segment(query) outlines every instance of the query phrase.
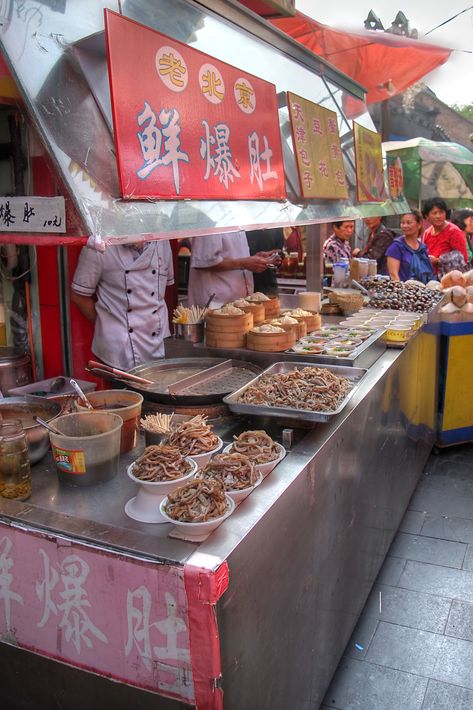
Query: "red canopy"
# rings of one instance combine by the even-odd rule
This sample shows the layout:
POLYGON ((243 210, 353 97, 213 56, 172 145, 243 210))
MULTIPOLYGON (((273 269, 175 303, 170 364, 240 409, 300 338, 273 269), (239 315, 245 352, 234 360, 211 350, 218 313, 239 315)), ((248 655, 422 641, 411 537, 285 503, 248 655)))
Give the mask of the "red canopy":
POLYGON ((362 31, 354 33, 333 29, 299 12, 293 17, 270 20, 274 25, 349 76, 368 89, 367 103, 379 102, 403 91, 448 59, 452 50, 434 45, 423 43, 413 39, 377 31, 362 31))

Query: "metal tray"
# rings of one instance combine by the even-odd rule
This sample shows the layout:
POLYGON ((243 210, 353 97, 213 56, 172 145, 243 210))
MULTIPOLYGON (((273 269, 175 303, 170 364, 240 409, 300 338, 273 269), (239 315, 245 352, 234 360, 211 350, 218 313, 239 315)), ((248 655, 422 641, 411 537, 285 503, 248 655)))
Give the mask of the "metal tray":
POLYGON ((144 396, 145 400, 178 406, 205 405, 218 403, 222 401, 223 396, 231 392, 243 382, 249 382, 257 374, 261 372, 261 368, 248 362, 232 360, 228 361, 223 358, 212 358, 192 357, 157 360, 145 363, 128 371, 131 373, 152 380, 153 384, 138 384, 128 380, 116 380, 126 384, 127 388, 139 392, 144 396), (223 373, 215 372, 220 365, 231 363, 231 370, 223 373), (214 368, 215 375, 213 379, 206 376, 206 371, 214 368), (178 385, 182 380, 187 386, 178 391, 178 385), (172 394, 173 387, 176 393, 172 394))
POLYGON ((386 344, 384 340, 385 330, 383 328, 378 330, 367 339, 360 344, 356 349, 352 351, 348 357, 339 357, 323 354, 316 354, 297 352, 292 349, 285 352, 289 353, 310 358, 311 363, 317 363, 329 365, 346 366, 350 367, 369 368, 379 358, 386 349, 386 344))
POLYGON ((327 422, 342 411, 357 390, 360 382, 366 373, 367 369, 348 366, 325 365, 316 363, 312 362, 277 362, 265 370, 259 375, 244 386, 222 399, 231 411, 237 413, 258 416, 279 417, 316 422, 327 422), (304 367, 316 367, 327 370, 337 375, 346 377, 354 383, 352 389, 334 412, 320 412, 294 408, 246 404, 238 401, 239 396, 250 386, 256 384, 263 375, 289 372, 304 367))

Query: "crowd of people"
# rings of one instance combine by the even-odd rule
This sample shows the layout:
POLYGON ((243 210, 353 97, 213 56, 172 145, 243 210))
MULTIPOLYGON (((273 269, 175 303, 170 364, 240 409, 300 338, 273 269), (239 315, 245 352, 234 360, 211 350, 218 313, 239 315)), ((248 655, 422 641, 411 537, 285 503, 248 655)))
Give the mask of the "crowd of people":
MULTIPOLYGON (((88 247, 83 248, 72 283, 71 300, 94 326, 93 354, 105 363, 127 369, 147 360, 164 357, 164 338, 169 335, 168 314, 165 299, 166 287, 173 283, 173 270, 171 249, 167 240, 142 244, 119 245, 102 253, 88 247)), ((424 202, 422 214, 414 209, 401 217, 400 231, 388 228, 380 217, 367 217, 364 222, 369 234, 363 249, 352 249, 351 242, 355 232, 355 220, 340 220, 332 223, 333 232, 324 244, 324 258, 333 263, 356 256, 376 260, 378 272, 398 281, 416 279, 425 283, 454 269, 466 270, 473 260, 473 210, 465 209, 457 211, 450 221, 450 211, 442 199, 434 198, 424 202)), ((299 260, 305 250, 303 230, 295 226, 285 232, 281 229, 269 229, 247 234, 243 232, 208 236, 192 240, 188 296, 188 304, 205 305, 211 295, 213 308, 260 290, 271 295, 277 292, 276 270, 281 261, 281 247, 297 253, 299 260)))
POLYGON ((336 221, 332 223, 333 234, 324 242, 324 258, 334 264, 344 258, 360 257, 377 260, 377 273, 387 275, 393 280, 400 281, 415 279, 424 283, 437 278, 454 269, 465 270, 470 267, 473 259, 473 209, 460 209, 452 215, 444 200, 440 198, 433 198, 425 201, 422 212, 414 209, 400 218, 400 231, 385 227, 382 217, 368 217, 363 220, 369 232, 365 248, 352 249, 351 241, 355 231, 355 220, 336 221))

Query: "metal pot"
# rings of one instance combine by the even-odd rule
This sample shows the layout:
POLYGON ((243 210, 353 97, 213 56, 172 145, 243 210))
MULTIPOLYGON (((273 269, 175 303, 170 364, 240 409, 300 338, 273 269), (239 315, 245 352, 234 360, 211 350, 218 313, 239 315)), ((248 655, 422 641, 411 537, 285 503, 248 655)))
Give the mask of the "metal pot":
POLYGON ((12 347, 0 347, 0 393, 6 396, 10 389, 28 384, 32 382, 32 378, 31 361, 29 355, 12 347))
POLYGON ((7 419, 16 418, 21 420, 25 431, 29 453, 30 463, 33 464, 41 460, 45 455, 49 448, 49 433, 44 427, 38 424, 33 420, 32 416, 36 415, 48 422, 55 418, 61 412, 61 406, 57 403, 46 398, 32 395, 27 395, 23 396, 0 398, 0 417, 7 419))

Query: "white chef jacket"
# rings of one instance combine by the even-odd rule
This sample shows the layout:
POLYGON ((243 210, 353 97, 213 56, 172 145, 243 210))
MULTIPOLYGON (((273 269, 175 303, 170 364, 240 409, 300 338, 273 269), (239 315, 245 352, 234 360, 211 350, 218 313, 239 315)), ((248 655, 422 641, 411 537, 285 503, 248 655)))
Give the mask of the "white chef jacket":
POLYGON ((188 305, 204 306, 211 294, 216 293, 210 307, 216 308, 229 301, 245 297, 254 292, 253 277, 252 272, 242 269, 212 272, 198 267, 210 267, 218 264, 224 259, 236 259, 250 256, 246 234, 244 231, 228 233, 196 237, 192 238, 190 270, 188 288, 188 305))
POLYGON ((92 350, 96 356, 109 365, 123 369, 128 369, 145 362, 164 356, 163 339, 169 335, 168 314, 164 299, 166 286, 173 283, 172 252, 168 241, 161 240, 147 243, 141 253, 125 245, 110 246, 102 253, 88 247, 82 249, 71 287, 78 294, 88 296, 96 295, 96 318, 92 350))

